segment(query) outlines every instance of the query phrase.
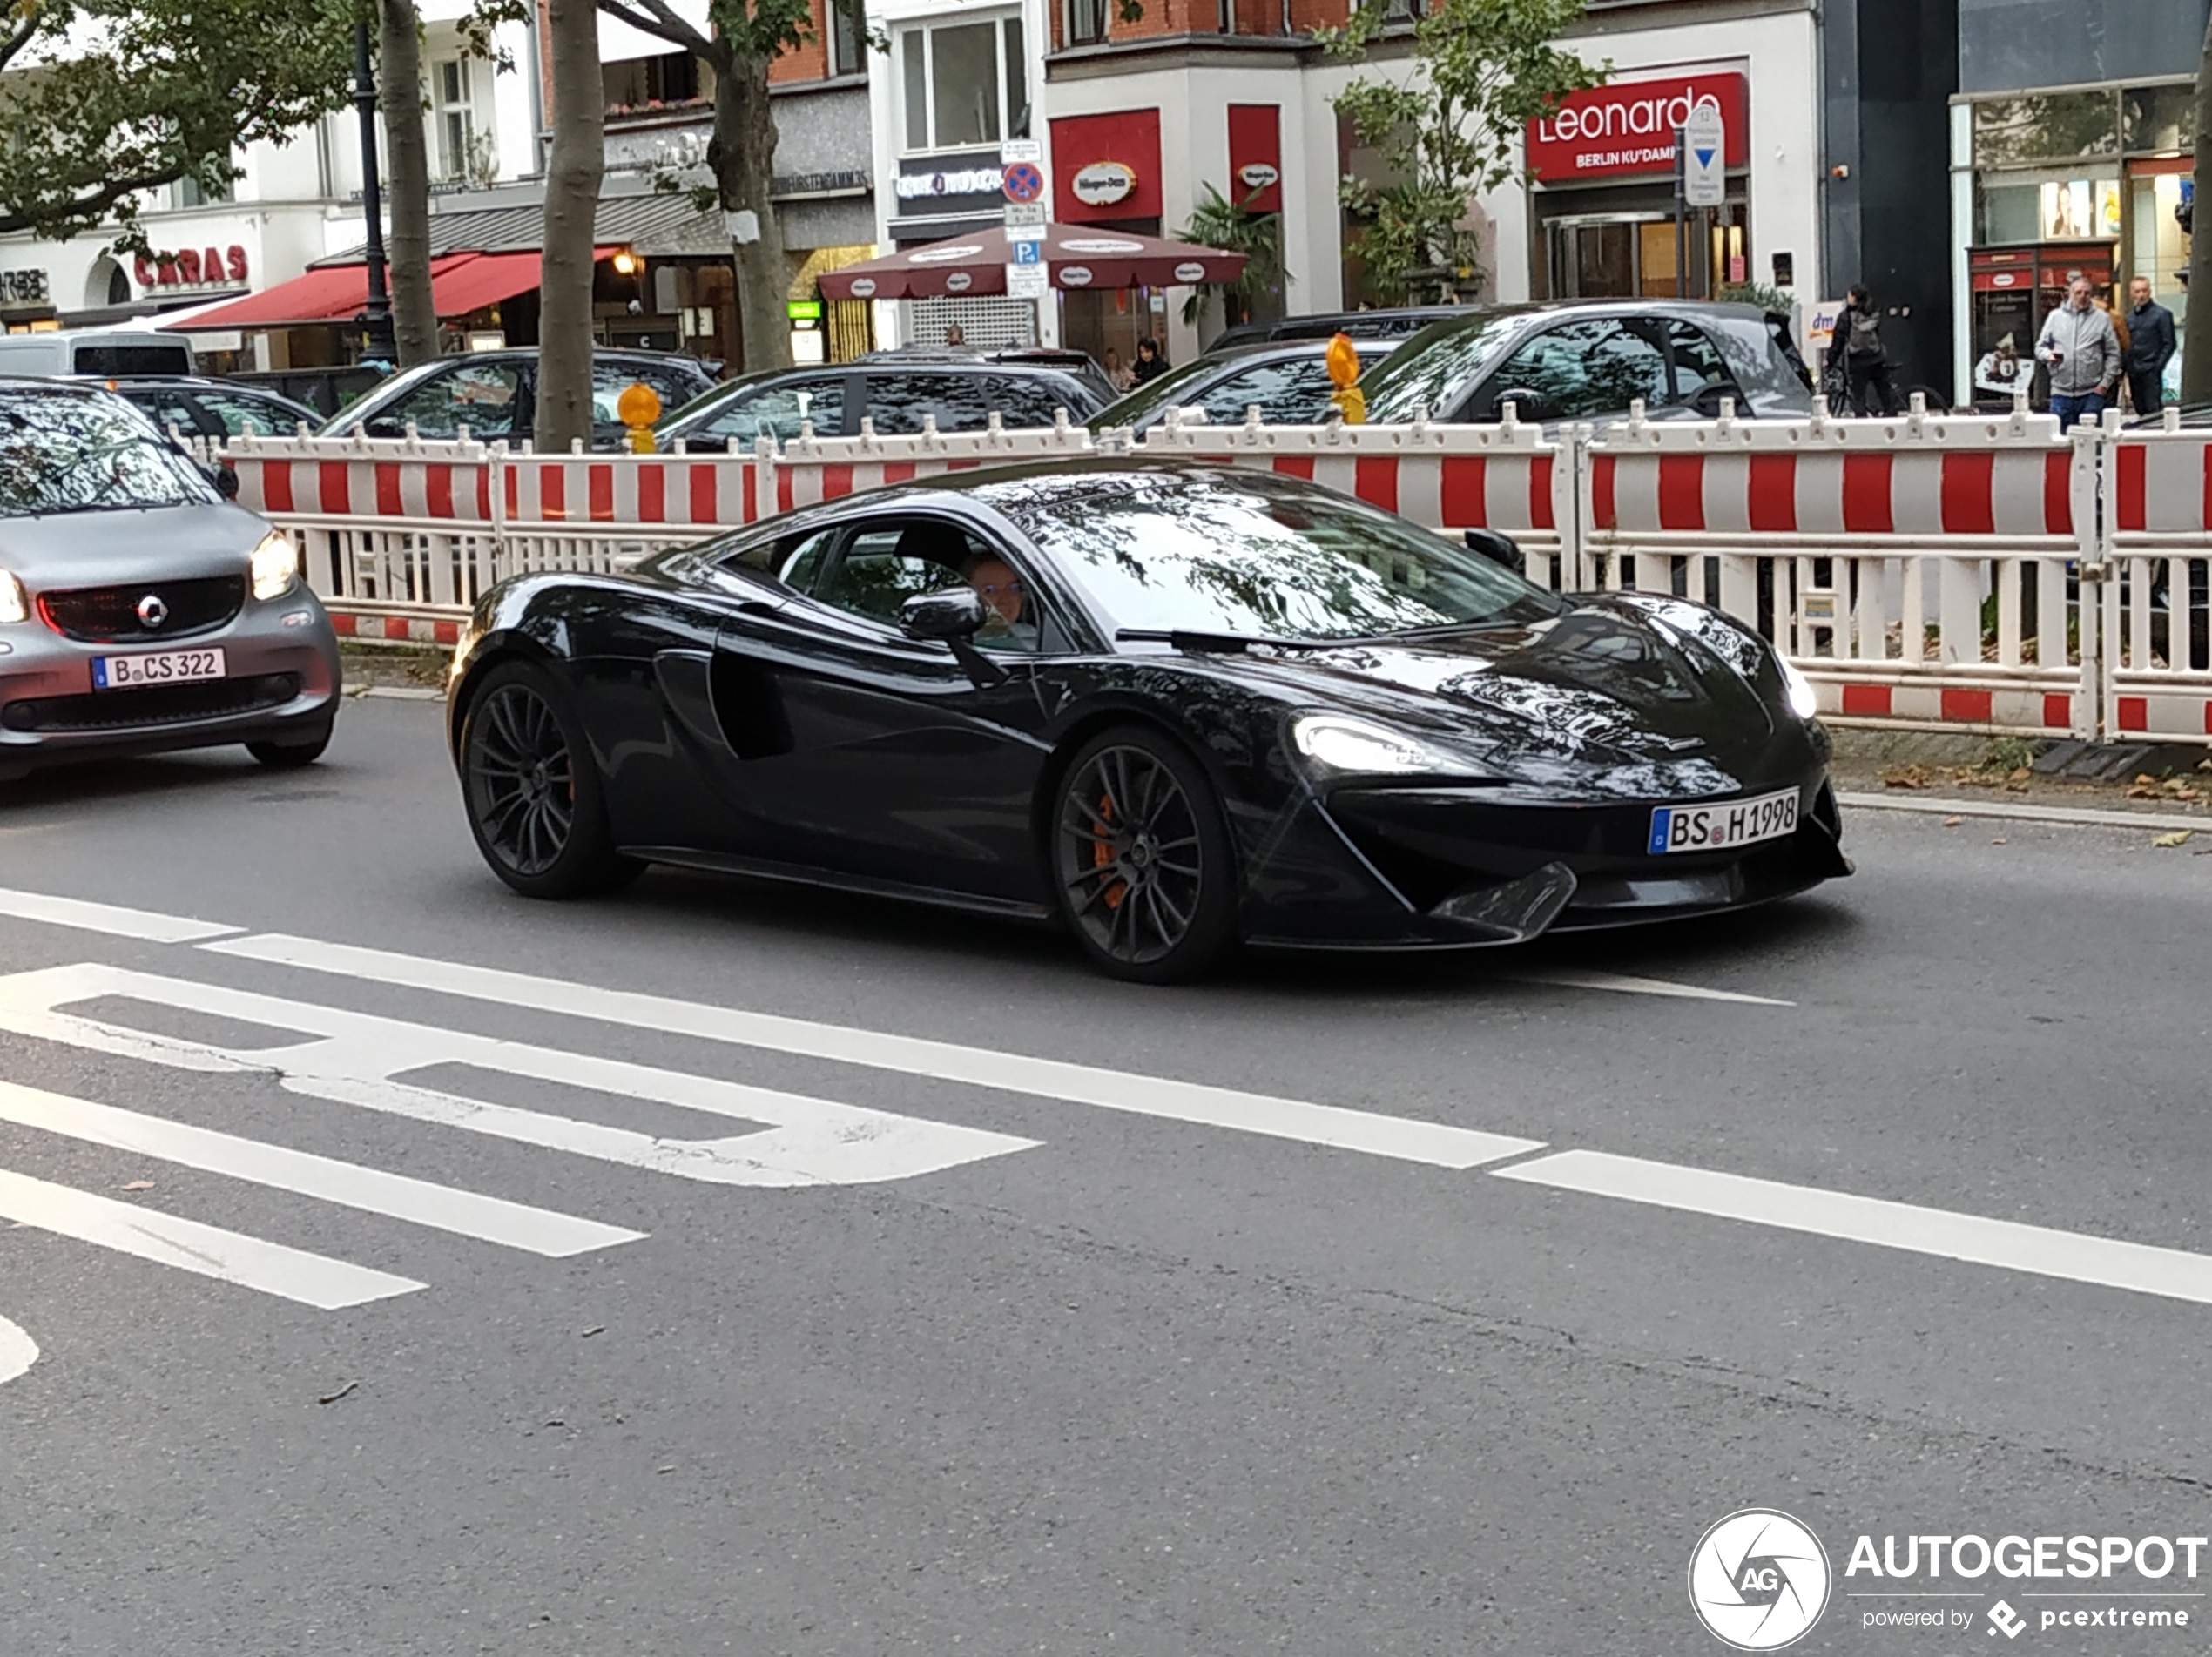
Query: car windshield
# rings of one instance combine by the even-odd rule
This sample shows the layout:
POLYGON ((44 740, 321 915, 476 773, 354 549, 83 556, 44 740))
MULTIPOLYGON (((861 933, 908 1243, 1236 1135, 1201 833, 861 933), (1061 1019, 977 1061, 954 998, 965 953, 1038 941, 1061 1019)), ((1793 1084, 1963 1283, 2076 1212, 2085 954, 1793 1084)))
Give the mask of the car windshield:
POLYGON ((211 484, 173 445, 153 428, 144 415, 119 400, 71 394, 44 395, 0 395, 0 516, 17 517, 63 513, 214 503, 219 499, 211 484))
POLYGON ((1561 602, 1501 566, 1385 512, 1299 481, 1254 471, 1181 468, 1113 471, 1003 484, 991 489, 991 502, 1011 516, 1092 596, 1116 630, 1204 632, 1306 642, 1361 638, 1442 628, 1541 619, 1559 613, 1561 602))
POLYGON ((1095 430, 1132 425, 1175 401, 1195 381, 1218 374, 1223 370, 1220 359, 1201 357, 1157 378, 1108 405, 1087 422, 1095 430))
POLYGON ((1480 321, 1458 321, 1433 325, 1414 336, 1361 377, 1359 385, 1365 396, 1366 420, 1372 423, 1403 423, 1420 415, 1446 416, 1471 386, 1482 367, 1527 320, 1524 313, 1504 313, 1480 321))

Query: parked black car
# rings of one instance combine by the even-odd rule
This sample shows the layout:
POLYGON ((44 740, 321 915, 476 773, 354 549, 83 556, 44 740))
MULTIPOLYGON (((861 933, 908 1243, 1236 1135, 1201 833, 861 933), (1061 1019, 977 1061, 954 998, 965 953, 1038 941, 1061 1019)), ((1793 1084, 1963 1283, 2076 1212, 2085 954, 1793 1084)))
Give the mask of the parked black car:
POLYGON ((1811 411, 1811 384, 1790 335, 1790 320, 1748 305, 1640 299, 1487 307, 1424 329, 1360 378, 1369 421, 1408 421, 1422 412, 1441 421, 1488 421, 1510 401, 1522 420, 1546 422, 1620 420, 1640 398, 1651 417, 1713 417, 1728 397, 1740 416, 1803 417, 1811 411))
POLYGON ((323 416, 312 408, 260 388, 203 376, 120 377, 99 382, 150 414, 165 431, 173 427, 186 441, 198 437, 216 443, 242 434, 293 435, 303 421, 312 432, 323 423, 323 416))
MULTIPOLYGON (((1170 408, 1200 407, 1213 423, 1242 423, 1251 405, 1258 405, 1263 421, 1270 424, 1319 424, 1328 414, 1333 389, 1325 362, 1329 342, 1326 338, 1242 346, 1195 359, 1135 389, 1093 415, 1088 423, 1094 432, 1123 426, 1140 434, 1164 418, 1170 408)), ((1402 342, 1395 338, 1359 342, 1362 361, 1372 366, 1402 342)))
POLYGON ((1429 306, 1311 313, 1235 325, 1216 336, 1204 349, 1207 355, 1262 340, 1325 340, 1340 332, 1357 340, 1405 338, 1435 322, 1468 315, 1474 307, 1453 306, 1429 306))
POLYGON ((950 353, 878 354, 853 363, 767 372, 733 381, 664 420, 657 433, 664 448, 680 437, 691 450, 748 449, 763 432, 786 441, 799 435, 802 421, 810 421, 817 437, 858 435, 862 418, 873 419, 877 434, 918 434, 931 414, 941 432, 981 430, 995 411, 1006 428, 1050 427, 1061 408, 1080 424, 1109 400, 1094 384, 1062 367, 991 360, 950 353))
POLYGON ((1077 349, 1040 346, 1009 347, 998 350, 981 350, 970 347, 914 345, 864 354, 854 360, 863 364, 967 363, 981 362, 1016 365, 1059 370, 1091 387, 1099 395, 1109 401, 1117 394, 1111 381, 1090 354, 1077 349))
MULTIPOLYGON (((537 350, 517 348, 444 357, 399 374, 327 421, 319 435, 341 435, 361 430, 373 436, 401 436, 410 422, 424 438, 451 438, 465 425, 476 439, 526 441, 534 430, 537 350)), ((614 449, 622 447, 626 431, 617 414, 617 400, 631 384, 644 382, 658 393, 664 409, 694 401, 714 385, 709 371, 695 359, 677 354, 600 349, 593 356, 594 448, 614 449)))
POLYGON ((1152 982, 1193 976, 1239 940, 1284 946, 1468 947, 1736 908, 1787 896, 1850 871, 1810 686, 1755 633, 1719 613, 1660 594, 1555 596, 1409 522, 1312 482, 1252 469, 1118 458, 984 469, 855 495, 647 560, 633 573, 521 576, 479 601, 453 667, 448 721, 468 821, 491 870, 521 893, 550 899, 611 888, 654 862, 852 889, 1062 926, 1104 971, 1152 982))

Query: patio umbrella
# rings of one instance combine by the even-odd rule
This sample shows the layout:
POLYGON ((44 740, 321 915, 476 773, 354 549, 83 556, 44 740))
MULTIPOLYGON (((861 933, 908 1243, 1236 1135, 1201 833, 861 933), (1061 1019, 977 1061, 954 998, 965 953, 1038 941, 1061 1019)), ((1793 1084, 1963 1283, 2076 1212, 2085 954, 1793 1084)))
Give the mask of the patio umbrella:
MULTIPOLYGON (((1049 284, 1062 290, 1158 287, 1233 281, 1246 264, 1246 255, 1158 238, 1090 226, 1051 223, 1042 227, 1049 284)), ((994 226, 824 273, 818 279, 823 293, 830 299, 889 299, 1005 293, 1005 267, 1012 253, 1012 232, 994 226)))

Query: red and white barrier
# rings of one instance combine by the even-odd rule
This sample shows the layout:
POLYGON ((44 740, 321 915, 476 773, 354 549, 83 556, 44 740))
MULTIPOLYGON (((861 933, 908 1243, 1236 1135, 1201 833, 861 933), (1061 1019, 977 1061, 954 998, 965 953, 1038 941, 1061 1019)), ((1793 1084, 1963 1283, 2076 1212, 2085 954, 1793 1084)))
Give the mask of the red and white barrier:
POLYGON ((2208 638, 2212 583, 2212 430, 2182 428, 2178 410, 2168 409, 2161 430, 2122 431, 2116 415, 2108 414, 2104 447, 2110 502, 2097 570, 2104 608, 2105 726, 2112 738, 2212 739, 2212 638, 2208 638))
POLYGON ((2212 648, 2204 637, 2212 538, 2212 432, 2082 430, 2069 434, 2022 408, 2002 418, 1914 414, 1887 420, 1645 420, 1548 434, 1528 424, 1278 427, 1169 418, 1138 442, 1061 423, 1049 429, 799 440, 745 455, 542 455, 468 442, 252 438, 233 444, 242 498, 301 540, 311 580, 355 637, 447 643, 473 599, 505 576, 536 569, 620 570, 650 552, 868 489, 990 465, 1124 454, 1255 467, 1320 482, 1443 533, 1494 529, 1521 542, 1531 577, 1561 589, 1626 589, 1677 593, 1717 604, 1763 631, 1809 675, 1830 717, 1858 723, 2031 733, 2212 738, 2212 648))
POLYGON ((1829 715, 1878 723, 1952 724, 2040 734, 2088 734, 2097 717, 2094 623, 2086 629, 2067 573, 2090 544, 2097 486, 2096 437, 2062 435, 2054 419, 2021 409, 1998 419, 1913 414, 1886 420, 1736 421, 1645 421, 1638 409, 1625 424, 1581 435, 1581 585, 1673 592, 1714 603, 1760 630, 1808 673, 1829 715), (2074 639, 2090 638, 2088 660, 2075 659, 2074 639))

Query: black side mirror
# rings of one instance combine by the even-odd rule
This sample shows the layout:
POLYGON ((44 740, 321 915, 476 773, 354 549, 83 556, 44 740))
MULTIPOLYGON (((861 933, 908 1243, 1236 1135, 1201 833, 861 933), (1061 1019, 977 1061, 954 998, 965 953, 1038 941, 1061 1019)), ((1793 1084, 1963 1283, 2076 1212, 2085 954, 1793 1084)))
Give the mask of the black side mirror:
POLYGON ((1500 414, 1508 404, 1514 408, 1516 419, 1524 421, 1539 421, 1544 417, 1544 399, 1539 392, 1527 387, 1509 387, 1498 392, 1495 401, 1500 414))
POLYGON ((1486 529, 1468 529, 1464 533, 1465 543, 1468 549, 1496 562, 1517 574, 1525 574, 1525 558, 1521 549, 1509 537, 1501 532, 1486 529))
POLYGON ((1736 414, 1740 416, 1750 412, 1748 400, 1739 387, 1730 383, 1716 383, 1703 387, 1691 399, 1690 407, 1700 415, 1708 418, 1717 418, 1721 411, 1720 405, 1723 398, 1733 399, 1736 414))
POLYGON ((400 437, 404 435, 404 423, 398 414, 386 413, 371 415, 363 421, 361 430, 370 437, 400 437))
POLYGON ((981 597, 971 588, 963 585, 909 597, 900 609, 900 630, 910 638, 953 642, 970 639, 984 625, 986 615, 981 597))
POLYGON ((238 473, 233 465, 226 461, 212 469, 212 481, 219 495, 226 500, 236 500, 240 491, 240 482, 238 473))

